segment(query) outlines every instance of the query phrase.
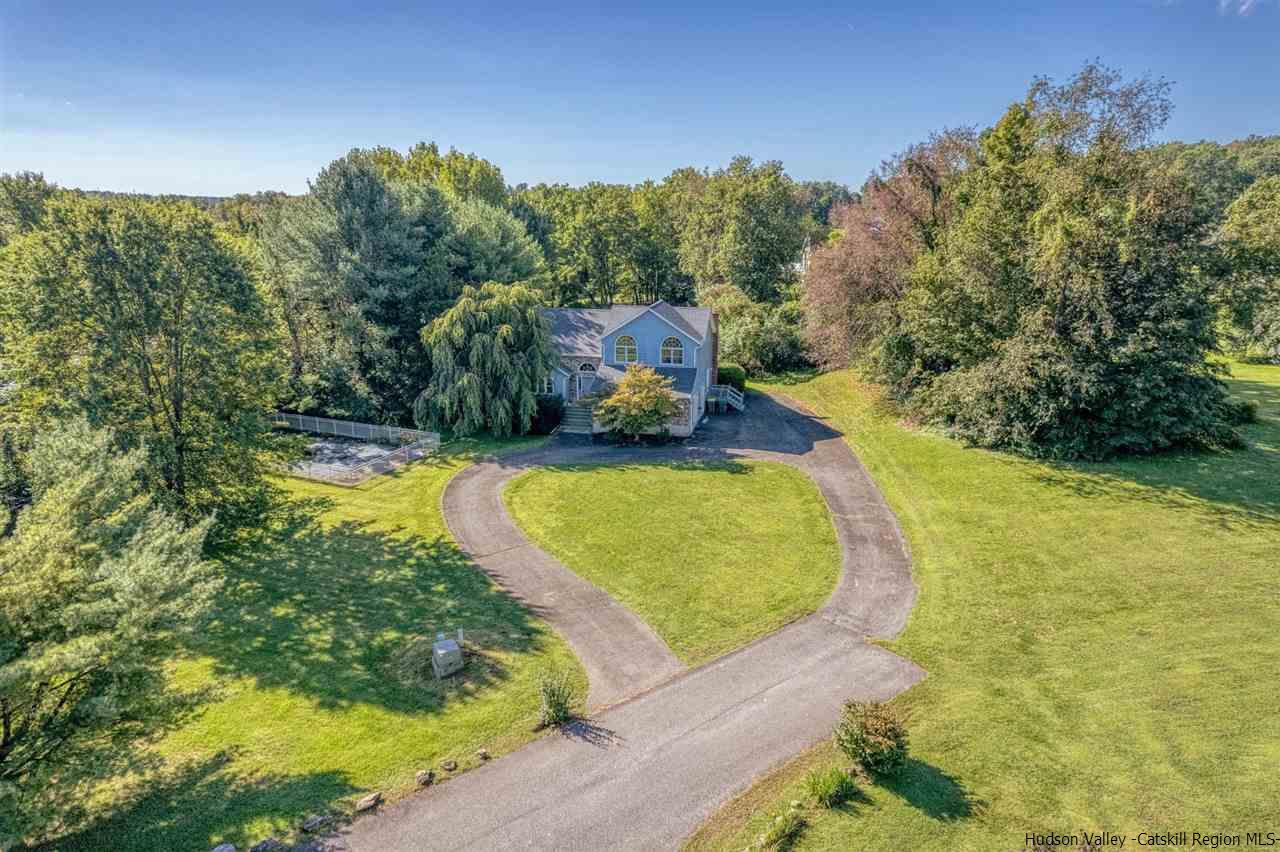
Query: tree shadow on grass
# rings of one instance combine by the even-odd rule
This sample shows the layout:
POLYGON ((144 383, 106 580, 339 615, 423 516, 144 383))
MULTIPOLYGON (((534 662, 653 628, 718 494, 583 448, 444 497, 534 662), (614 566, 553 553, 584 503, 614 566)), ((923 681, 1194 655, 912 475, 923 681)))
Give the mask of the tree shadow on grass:
POLYGON ((317 803, 330 802, 360 791, 339 772, 318 772, 299 775, 262 774, 252 778, 237 777, 228 766, 233 756, 224 752, 170 769, 136 784, 126 802, 113 811, 113 816, 42 848, 53 850, 98 850, 105 849, 154 850, 160 852, 182 848, 211 848, 221 842, 229 842, 244 850, 267 834, 286 835, 317 803), (250 834, 245 827, 260 820, 269 823, 271 828, 250 834))
POLYGON ((911 757, 904 768, 893 777, 880 780, 877 784, 935 820, 949 822, 967 819, 981 812, 986 803, 975 797, 955 778, 939 768, 911 757))
POLYGON ((1239 531, 1274 529, 1280 521, 1280 385, 1235 378, 1229 382, 1234 397, 1253 401, 1259 408, 1259 422, 1241 428, 1247 445, 1241 449, 1217 451, 1175 451, 1140 457, 1126 457, 1103 463, 1064 463, 1037 465, 1036 479, 1081 497, 1131 500, 1165 508, 1188 510, 1210 516, 1221 526, 1239 531))
POLYGON ((281 688, 308 695, 324 708, 366 703, 402 712, 440 712, 451 698, 475 694, 506 678, 502 655, 539 650, 546 630, 528 609, 500 590, 445 537, 428 540, 361 522, 321 523, 321 501, 297 501, 291 513, 275 519, 270 533, 224 559, 227 579, 215 619, 188 648, 191 654, 211 657, 218 675, 252 678, 259 686, 281 688), (428 654, 415 653, 429 636, 464 628, 469 662, 460 674, 437 683, 430 675, 428 654))

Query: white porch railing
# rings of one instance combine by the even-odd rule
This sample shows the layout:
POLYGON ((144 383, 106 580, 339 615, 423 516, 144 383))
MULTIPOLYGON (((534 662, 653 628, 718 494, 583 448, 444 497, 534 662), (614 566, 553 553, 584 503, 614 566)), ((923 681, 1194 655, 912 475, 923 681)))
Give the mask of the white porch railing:
POLYGON ((731 386, 720 384, 711 385, 709 398, 725 401, 739 411, 745 410, 745 398, 742 392, 731 386))

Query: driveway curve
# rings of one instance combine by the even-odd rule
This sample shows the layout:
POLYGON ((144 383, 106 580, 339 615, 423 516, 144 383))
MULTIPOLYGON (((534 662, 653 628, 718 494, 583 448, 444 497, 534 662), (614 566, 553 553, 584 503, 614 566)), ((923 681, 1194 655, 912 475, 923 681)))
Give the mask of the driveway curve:
POLYGON ((538 450, 480 462, 455 477, 442 497, 445 518, 456 540, 481 568, 564 635, 589 673, 591 718, 352 824, 339 839, 339 846, 354 850, 491 849, 674 849, 720 806, 764 772, 828 735, 847 699, 887 700, 925 676, 919 666, 865 640, 894 638, 905 625, 915 596, 907 550, 897 521, 868 474, 839 433, 789 399, 752 394, 743 416, 714 417, 685 445, 662 448, 617 448, 558 441, 538 450), (842 549, 842 576, 822 609, 728 655, 686 671, 659 637, 631 612, 528 541, 508 515, 500 497, 503 485, 524 470, 541 465, 684 460, 751 457, 790 464, 811 476, 828 504, 842 549))

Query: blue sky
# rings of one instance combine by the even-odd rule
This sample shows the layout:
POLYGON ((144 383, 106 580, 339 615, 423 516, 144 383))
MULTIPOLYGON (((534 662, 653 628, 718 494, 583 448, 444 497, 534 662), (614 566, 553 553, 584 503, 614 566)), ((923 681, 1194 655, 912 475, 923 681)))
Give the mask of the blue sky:
POLYGON ((308 178, 351 147, 384 144, 403 149, 423 138, 477 153, 499 164, 509 181, 640 181, 683 165, 720 166, 736 153, 783 161, 797 179, 835 179, 858 186, 877 161, 943 125, 991 123, 1037 73, 1063 78, 1095 56, 1133 76, 1148 72, 1174 81, 1177 109, 1164 135, 1173 138, 1227 140, 1253 133, 1280 133, 1280 0, 1082 0, 1078 2, 894 2, 830 6, 813 3, 617 3, 609 6, 560 3, 342 4, 25 2, 0 1, 0 172, 34 168, 61 185, 132 191, 220 195, 264 189, 304 192, 308 178))

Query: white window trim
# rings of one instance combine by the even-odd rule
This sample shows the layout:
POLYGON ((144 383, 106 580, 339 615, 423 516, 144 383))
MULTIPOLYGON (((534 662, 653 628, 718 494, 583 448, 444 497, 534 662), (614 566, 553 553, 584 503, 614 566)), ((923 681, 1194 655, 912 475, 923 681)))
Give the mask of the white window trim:
POLYGON ((614 340, 614 363, 629 364, 640 363, 638 342, 634 336, 630 335, 621 335, 614 340), (633 358, 629 360, 622 359, 619 354, 619 347, 623 340, 630 340, 630 347, 634 354, 633 358))
POLYGON ((685 362, 685 353, 686 347, 683 341, 678 337, 673 335, 665 338, 661 341, 659 349, 659 364, 663 366, 684 366, 685 362), (680 358, 679 362, 666 360, 666 352, 669 341, 674 341, 679 348, 680 358))

